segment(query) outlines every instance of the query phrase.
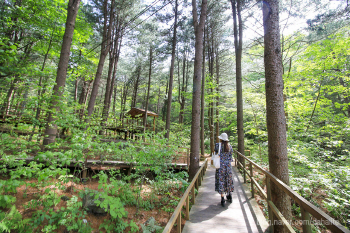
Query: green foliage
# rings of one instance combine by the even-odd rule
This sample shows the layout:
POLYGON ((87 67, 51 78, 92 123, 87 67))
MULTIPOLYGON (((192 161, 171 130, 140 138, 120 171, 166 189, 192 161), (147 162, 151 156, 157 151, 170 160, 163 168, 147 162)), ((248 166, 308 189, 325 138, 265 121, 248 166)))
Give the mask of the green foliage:
POLYGON ((29 221, 29 219, 22 219, 22 216, 20 212, 16 209, 15 205, 13 205, 10 210, 9 213, 2 213, 0 210, 0 231, 3 232, 10 232, 14 230, 18 231, 19 232, 29 232, 31 231, 27 229, 27 224, 29 221))
POLYGON ((92 230, 90 226, 84 218, 85 218, 86 212, 83 210, 81 210, 82 204, 82 202, 78 201, 78 197, 74 196, 69 200, 67 202, 67 209, 61 209, 62 213, 62 217, 58 222, 59 225, 63 225, 66 226, 68 231, 75 230, 82 233, 87 233, 92 231, 92 230))
POLYGON ((150 218, 147 225, 141 224, 141 225, 143 232, 144 233, 156 233, 161 232, 163 228, 161 226, 157 225, 157 223, 154 218, 150 218))

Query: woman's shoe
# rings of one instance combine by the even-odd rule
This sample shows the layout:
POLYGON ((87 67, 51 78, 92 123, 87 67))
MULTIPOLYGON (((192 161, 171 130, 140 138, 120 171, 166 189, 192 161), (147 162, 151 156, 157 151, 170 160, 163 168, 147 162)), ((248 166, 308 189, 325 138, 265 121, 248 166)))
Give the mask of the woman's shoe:
POLYGON ((232 202, 232 197, 230 192, 226 197, 227 197, 227 199, 231 204, 232 202))
POLYGON ((222 207, 225 207, 225 198, 223 197, 221 197, 221 203, 222 207))

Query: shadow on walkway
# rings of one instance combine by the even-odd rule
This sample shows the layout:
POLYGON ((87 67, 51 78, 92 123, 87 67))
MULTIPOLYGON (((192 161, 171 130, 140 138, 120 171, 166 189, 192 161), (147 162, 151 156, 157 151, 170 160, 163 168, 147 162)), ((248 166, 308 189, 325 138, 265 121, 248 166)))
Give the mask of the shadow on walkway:
POLYGON ((235 190, 232 194, 233 201, 232 203, 226 202, 224 207, 221 206, 221 196, 215 191, 215 168, 209 165, 208 168, 198 192, 195 205, 192 206, 190 213, 190 220, 186 221, 183 231, 188 233, 197 232, 209 232, 256 233, 266 232, 267 222, 263 216, 256 217, 261 213, 255 213, 256 207, 254 209, 251 204, 256 202, 247 196, 239 177, 234 167, 233 174, 235 190), (258 219, 262 219, 266 222, 259 223, 258 219))

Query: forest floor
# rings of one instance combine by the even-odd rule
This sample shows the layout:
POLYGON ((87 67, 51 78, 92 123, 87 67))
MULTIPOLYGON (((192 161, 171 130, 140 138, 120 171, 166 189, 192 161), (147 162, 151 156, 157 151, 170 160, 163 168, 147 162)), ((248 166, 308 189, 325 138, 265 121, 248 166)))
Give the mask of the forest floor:
MULTIPOLYGON (((41 205, 36 208, 29 208, 31 200, 39 200, 41 196, 45 194, 45 189, 48 188, 53 189, 56 185, 51 185, 47 187, 38 188, 28 187, 25 184, 17 188, 17 193, 13 195, 16 199, 15 205, 17 209, 22 215, 23 219, 31 219, 36 211, 44 209, 41 205)), ((128 214, 126 218, 129 223, 132 219, 139 227, 140 232, 142 232, 141 224, 145 224, 146 221, 153 217, 159 226, 165 227, 172 213, 163 208, 146 209, 134 206, 135 205, 125 205, 124 207, 128 214)), ((63 200, 62 197, 72 198, 72 196, 78 196, 78 201, 82 201, 82 197, 79 197, 79 192, 87 188, 92 190, 105 191, 102 189, 98 189, 99 183, 98 179, 95 179, 90 177, 85 184, 71 182, 65 183, 58 180, 52 182, 60 183, 60 186, 65 188, 56 189, 55 193, 60 200, 53 208, 54 212, 62 208, 67 208, 67 201, 63 200)), ((99 226, 106 220, 110 218, 109 214, 102 216, 96 215, 88 212, 85 218, 90 225, 95 230, 92 232, 106 232, 103 230, 99 230, 99 226)), ((144 200, 152 191, 152 187, 148 185, 144 185, 140 195, 144 200)), ((182 198, 182 193, 178 190, 174 189, 169 191, 169 197, 173 197, 182 198)), ((66 232, 66 228, 63 226, 52 232, 66 232)), ((34 183, 38 182, 37 179, 26 180, 26 183, 34 183)), ((182 219, 182 226, 184 226, 186 220, 182 219)), ((36 231, 42 230, 42 226, 35 230, 36 231)), ((162 197, 157 195, 158 200, 160 201, 162 197)), ((176 228, 175 228, 170 232, 176 232, 176 228)), ((128 228, 123 232, 129 232, 128 228)), ((47 224, 47 221, 42 224, 43 225, 47 224)), ((134 186, 130 187, 134 189, 134 186)))
MULTIPOLYGON (((73 232, 68 230, 75 222, 63 223, 64 215, 72 207, 80 217, 73 220, 86 223, 94 230, 91 232, 108 232, 104 228, 100 229, 103 224, 115 224, 116 229, 124 228, 124 230, 113 230, 119 232, 143 232, 142 227, 147 227, 148 223, 153 217, 155 221, 149 227, 165 227, 185 190, 187 182, 183 183, 187 177, 179 173, 187 173, 176 170, 163 172, 170 178, 163 177, 156 180, 155 172, 148 172, 146 167, 143 172, 133 170, 129 179, 127 169, 95 166, 88 169, 86 182, 82 182, 80 169, 73 168, 66 170, 61 166, 32 162, 28 165, 22 160, 18 160, 14 158, 24 158, 28 156, 55 155, 51 153, 63 154, 70 150, 70 144, 63 144, 56 148, 45 148, 36 141, 28 142, 19 137, 9 135, 5 136, 1 135, 1 144, 6 145, 0 149, 0 201, 5 200, 0 206, 0 219, 5 220, 7 225, 15 228, 16 221, 23 221, 34 232, 73 232), (95 190, 112 197, 121 205, 117 211, 118 214, 127 213, 119 220, 111 216, 110 209, 104 216, 86 212, 82 205, 82 193, 87 190, 95 190), (14 205, 20 217, 14 217, 11 213, 14 205), (136 224, 139 231, 132 229, 131 223, 136 224), (62 180, 62 176, 67 177, 62 180), (68 206, 72 203, 73 207, 68 206), (70 200, 76 200, 74 203, 70 200)), ((188 162, 186 152, 176 152, 176 159, 171 162, 184 163, 188 162)), ((98 151, 95 157, 93 151, 88 158, 92 159, 100 159, 100 155, 108 155, 107 149, 102 153, 98 151)), ((57 157, 47 157, 45 161, 57 160, 57 157)), ((99 143, 101 147, 111 145, 110 143, 99 143)), ((176 233, 176 224, 172 231, 176 233)), ((82 151, 92 151, 87 148, 82 151)), ((185 224, 184 217, 181 225, 185 224)), ((110 142, 115 140, 106 140, 110 142)))

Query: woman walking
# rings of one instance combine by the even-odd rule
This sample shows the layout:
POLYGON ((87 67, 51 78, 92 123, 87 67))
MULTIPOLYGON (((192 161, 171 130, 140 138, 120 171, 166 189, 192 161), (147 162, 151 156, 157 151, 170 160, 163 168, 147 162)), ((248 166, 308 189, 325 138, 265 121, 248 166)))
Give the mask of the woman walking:
POLYGON ((224 195, 226 194, 227 199, 231 204, 232 202, 232 198, 231 194, 234 190, 234 186, 233 182, 231 162, 233 161, 232 159, 232 155, 233 151, 232 146, 227 142, 229 142, 228 137, 226 133, 223 133, 218 137, 221 141, 221 148, 219 152, 218 153, 220 157, 220 168, 216 169, 215 178, 215 191, 217 191, 221 196, 221 204, 224 208, 225 204, 225 200, 224 195))

